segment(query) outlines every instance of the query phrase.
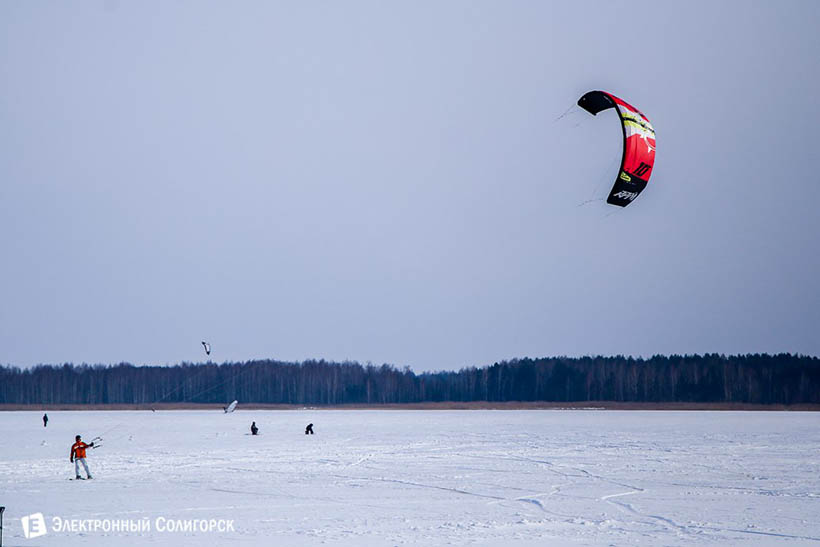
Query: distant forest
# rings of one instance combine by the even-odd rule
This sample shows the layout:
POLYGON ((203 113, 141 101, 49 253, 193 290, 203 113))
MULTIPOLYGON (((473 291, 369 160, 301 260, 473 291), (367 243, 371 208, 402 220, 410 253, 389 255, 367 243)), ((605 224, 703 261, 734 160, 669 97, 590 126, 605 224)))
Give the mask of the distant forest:
POLYGON ((764 354, 729 356, 709 354, 660 356, 644 359, 618 356, 604 357, 519 359, 454 371, 416 373, 388 365, 375 366, 349 362, 337 363, 313 360, 296 363, 262 360, 237 363, 182 364, 173 366, 95 365, 42 365, 31 368, 0 367, 0 404, 129 404, 174 403, 226 403, 235 399, 247 403, 300 404, 320 405, 482 401, 491 402, 528 401, 572 402, 586 401, 647 402, 713 402, 766 404, 791 404, 820 403, 820 358, 786 354, 770 355, 764 354))

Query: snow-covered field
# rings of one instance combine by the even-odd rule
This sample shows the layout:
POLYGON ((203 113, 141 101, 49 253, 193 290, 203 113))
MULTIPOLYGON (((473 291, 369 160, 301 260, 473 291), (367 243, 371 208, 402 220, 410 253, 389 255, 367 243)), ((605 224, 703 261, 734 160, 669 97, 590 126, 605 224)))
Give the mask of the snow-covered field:
POLYGON ((230 415, 220 411, 98 412, 51 412, 47 429, 36 412, 0 412, 0 505, 6 506, 3 545, 43 546, 198 545, 581 545, 820 545, 820 414, 789 412, 702 412, 555 410, 505 411, 338 410, 254 411, 241 409, 230 415), (74 481, 68 450, 78 432, 87 441, 102 435, 104 445, 88 452, 93 481, 74 481), (32 539, 24 538, 21 516, 42 513, 49 533, 32 539), (201 526, 213 519, 224 531, 168 532, 169 526, 201 526), (74 530, 55 530, 55 516, 73 524, 74 530), (257 421, 261 436, 249 436, 250 421, 257 421), (303 435, 308 422, 315 423, 315 436, 303 435), (151 527, 143 533, 131 532, 130 525, 151 527))

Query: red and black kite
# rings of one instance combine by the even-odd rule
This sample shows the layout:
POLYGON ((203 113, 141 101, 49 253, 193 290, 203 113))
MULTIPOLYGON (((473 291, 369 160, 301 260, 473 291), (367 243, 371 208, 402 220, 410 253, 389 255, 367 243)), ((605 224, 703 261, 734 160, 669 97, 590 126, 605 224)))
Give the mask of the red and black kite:
POLYGON ((582 96, 578 101, 577 105, 594 115, 609 108, 615 108, 621 120, 624 140, 623 154, 620 169, 612 189, 607 199, 607 203, 624 207, 633 201, 647 185, 653 169, 655 158, 655 132, 649 120, 640 111, 612 94, 601 91, 590 91, 582 96))

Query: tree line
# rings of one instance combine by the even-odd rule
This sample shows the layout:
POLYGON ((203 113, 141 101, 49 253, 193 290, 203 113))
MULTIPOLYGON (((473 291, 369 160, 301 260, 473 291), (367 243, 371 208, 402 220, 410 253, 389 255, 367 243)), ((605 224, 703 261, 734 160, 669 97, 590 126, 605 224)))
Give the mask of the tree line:
POLYGON ((313 360, 295 363, 266 360, 224 363, 184 363, 173 366, 136 366, 126 363, 111 365, 40 365, 30 368, 0 367, 0 404, 91 404, 226 403, 235 399, 245 403, 302 404, 319 405, 481 401, 492 402, 524 401, 711 402, 766 404, 820 403, 820 358, 788 354, 725 355, 721 354, 656 356, 646 359, 620 356, 600 357, 518 359, 453 371, 415 373, 407 367, 313 360))

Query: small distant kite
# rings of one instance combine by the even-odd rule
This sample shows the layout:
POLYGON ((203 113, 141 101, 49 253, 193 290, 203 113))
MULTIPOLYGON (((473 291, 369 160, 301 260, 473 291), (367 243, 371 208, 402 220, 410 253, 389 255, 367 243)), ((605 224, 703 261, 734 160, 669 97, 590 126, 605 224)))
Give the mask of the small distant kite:
POLYGON ((235 400, 228 405, 229 406, 223 408, 224 412, 227 413, 231 413, 235 410, 238 403, 238 402, 239 401, 235 400))
POLYGON ((206 355, 210 355, 211 351, 211 347, 210 344, 204 341, 201 342, 205 350, 206 354, 206 355))
POLYGON ((620 170, 607 200, 609 204, 625 207, 635 199, 645 188, 653 170, 655 159, 655 132, 648 118, 636 108, 611 94, 601 91, 590 91, 582 96, 578 101, 579 106, 594 115, 610 108, 615 108, 622 123, 624 146, 620 170))

